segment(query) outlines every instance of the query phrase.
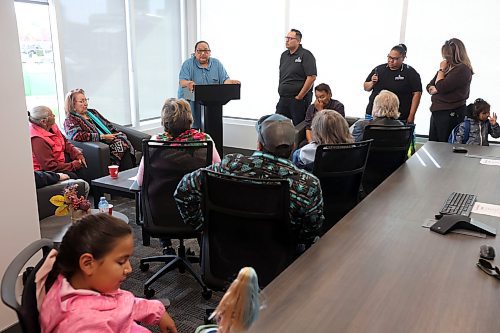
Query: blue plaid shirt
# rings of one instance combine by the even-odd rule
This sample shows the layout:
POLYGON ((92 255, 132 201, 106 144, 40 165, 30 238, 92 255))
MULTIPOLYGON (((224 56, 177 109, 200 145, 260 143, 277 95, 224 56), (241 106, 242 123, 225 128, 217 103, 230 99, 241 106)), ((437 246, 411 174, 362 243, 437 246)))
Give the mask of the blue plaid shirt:
MULTIPOLYGON (((263 179, 270 178, 280 178, 289 180, 290 192, 290 217, 293 229, 298 231, 300 240, 307 242, 312 240, 318 233, 324 219, 322 194, 319 180, 313 175, 294 166, 291 161, 258 151, 251 156, 246 156, 239 154, 227 154, 220 163, 209 166, 205 169, 225 174, 263 179)), ((177 188, 174 196, 181 215, 185 223, 191 224, 195 229, 202 228, 203 220, 201 209, 201 169, 184 176, 177 188)))

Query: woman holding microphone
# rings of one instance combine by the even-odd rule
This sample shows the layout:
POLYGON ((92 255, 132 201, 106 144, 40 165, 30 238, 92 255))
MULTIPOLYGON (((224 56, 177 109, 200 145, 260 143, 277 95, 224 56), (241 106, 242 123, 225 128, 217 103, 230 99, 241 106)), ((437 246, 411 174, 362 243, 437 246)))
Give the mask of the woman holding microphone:
POLYGON ((399 119, 408 123, 414 123, 415 114, 419 105, 422 92, 422 86, 420 76, 416 70, 403 62, 406 57, 407 47, 403 44, 398 44, 392 48, 387 56, 387 63, 379 65, 373 69, 367 77, 364 83, 364 90, 372 92, 369 98, 369 102, 366 109, 366 118, 371 119, 374 98, 383 90, 388 90, 396 94, 399 100, 399 110, 400 114, 399 119))

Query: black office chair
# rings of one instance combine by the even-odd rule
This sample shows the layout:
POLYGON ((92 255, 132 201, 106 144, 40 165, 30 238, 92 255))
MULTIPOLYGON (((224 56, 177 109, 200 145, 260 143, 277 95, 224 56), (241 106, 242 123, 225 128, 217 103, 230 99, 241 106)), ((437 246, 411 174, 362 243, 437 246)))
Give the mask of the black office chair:
POLYGON ((367 125, 364 130, 363 140, 373 139, 363 179, 363 189, 366 194, 370 193, 407 160, 408 156, 408 151, 413 138, 413 134, 415 125, 412 124, 403 126, 397 125, 367 125))
MULTIPOLYGON (((85 180, 91 185, 91 180, 106 176, 109 174, 108 166, 111 165, 109 144, 101 142, 82 142, 69 140, 71 143, 82 150, 87 162, 88 167, 84 170, 85 180)), ((135 167, 134 162, 139 162, 142 156, 142 140, 146 140, 150 139, 151 135, 135 130, 130 127, 123 126, 113 123, 113 126, 119 131, 127 135, 129 141, 135 149, 135 154, 133 160, 130 156, 126 156, 120 169, 121 171, 135 167)))
POLYGON ((234 279, 241 268, 248 265, 255 269, 259 277, 260 286, 264 287, 270 282, 294 260, 296 252, 296 238, 291 228, 289 211, 290 207, 289 185, 287 180, 279 179, 259 179, 226 175, 205 170, 203 170, 203 197, 202 201, 204 224, 201 256, 202 260, 202 277, 209 287, 215 290, 225 290, 234 279))
POLYGON ((187 255, 183 239, 200 238, 200 231, 196 231, 191 226, 184 223, 178 211, 173 195, 178 184, 184 175, 193 171, 211 164, 212 158, 213 143, 209 141, 183 142, 171 142, 148 140, 143 142, 144 166, 144 175, 141 190, 141 198, 143 217, 142 229, 152 237, 175 239, 181 240, 177 255, 161 255, 140 259, 140 271, 148 271, 150 262, 164 262, 164 266, 144 283, 144 295, 149 298, 154 296, 155 291, 150 288, 151 284, 170 271, 178 267, 181 272, 187 269, 203 288, 202 296, 208 300, 211 296, 211 292, 206 286, 199 275, 192 269, 191 262, 199 262, 199 257, 187 255))
POLYGON ((39 321, 39 313, 37 307, 35 277, 36 273, 43 263, 46 256, 53 247, 52 241, 45 239, 41 239, 34 242, 28 246, 17 255, 9 265, 6 270, 2 279, 1 286, 1 295, 3 303, 15 311, 18 317, 22 332, 29 333, 37 333, 41 331, 39 321), (43 257, 34 268, 29 266, 23 271, 25 265, 32 257, 40 251, 42 249, 43 257), (22 273, 24 285, 21 298, 21 303, 18 302, 16 292, 16 286, 18 278, 22 273))
POLYGON ((319 179, 321 184, 323 199, 325 220, 323 224, 323 233, 325 233, 332 227, 355 206, 359 203, 360 195, 361 183, 368 157, 371 140, 354 143, 334 144, 329 144, 319 145, 316 151, 313 172, 319 179))

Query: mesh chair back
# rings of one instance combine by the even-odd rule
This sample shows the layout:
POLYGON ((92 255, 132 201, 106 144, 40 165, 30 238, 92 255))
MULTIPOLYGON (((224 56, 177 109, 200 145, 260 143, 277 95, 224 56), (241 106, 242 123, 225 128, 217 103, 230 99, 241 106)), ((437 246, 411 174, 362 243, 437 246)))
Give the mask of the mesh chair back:
POLYGON ((355 143, 331 144, 319 145, 316 151, 313 172, 319 179, 321 184, 324 206, 324 210, 325 220, 323 230, 324 233, 353 208, 358 203, 362 178, 365 170, 370 146, 372 140, 368 140, 355 143))
POLYGON ((156 237, 187 238, 194 238, 197 234, 193 228, 183 222, 176 205, 173 195, 179 182, 185 174, 207 166, 212 163, 212 155, 213 143, 209 141, 183 142, 147 140, 143 141, 144 171, 143 184, 141 188, 141 196, 144 222, 143 226, 149 235, 156 237))
POLYGON ((370 149, 370 154, 368 158, 363 184, 364 189, 368 194, 381 183, 407 160, 409 148, 413 139, 414 124, 402 126, 398 125, 367 125, 364 130, 363 140, 373 139, 370 149))
POLYGON ((1 290, 2 302, 15 311, 18 317, 22 332, 29 333, 37 333, 41 331, 39 323, 39 313, 37 307, 35 277, 36 273, 43 263, 46 256, 53 247, 52 241, 45 239, 41 239, 32 243, 17 255, 7 268, 2 279, 1 286, 1 290), (29 266, 23 273, 24 265, 41 250, 43 253, 43 257, 34 268, 29 266), (20 303, 18 302, 16 292, 16 287, 18 276, 23 274, 24 285, 20 303))
POLYGON ((210 288, 218 290, 225 289, 236 276, 239 270, 246 265, 254 268, 258 274, 261 287, 265 286, 290 264, 294 257, 295 251, 295 239, 290 229, 290 218, 289 214, 290 204, 289 181, 280 179, 266 180, 225 175, 204 170, 203 175, 203 208, 204 224, 202 258, 202 270, 204 280, 210 288))

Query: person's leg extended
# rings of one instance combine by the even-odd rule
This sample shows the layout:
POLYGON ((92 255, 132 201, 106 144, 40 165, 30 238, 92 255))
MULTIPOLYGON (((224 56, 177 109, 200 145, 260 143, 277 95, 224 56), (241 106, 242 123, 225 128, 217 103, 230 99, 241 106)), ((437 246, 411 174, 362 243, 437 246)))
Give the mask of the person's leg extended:
POLYGON ((294 99, 291 108, 292 121, 295 126, 302 122, 305 118, 306 110, 308 105, 306 103, 305 99, 301 100, 298 100, 294 99))
POLYGON ((283 115, 291 119, 292 119, 291 108, 292 98, 286 97, 280 97, 280 98, 276 106, 276 113, 279 114, 283 115))

